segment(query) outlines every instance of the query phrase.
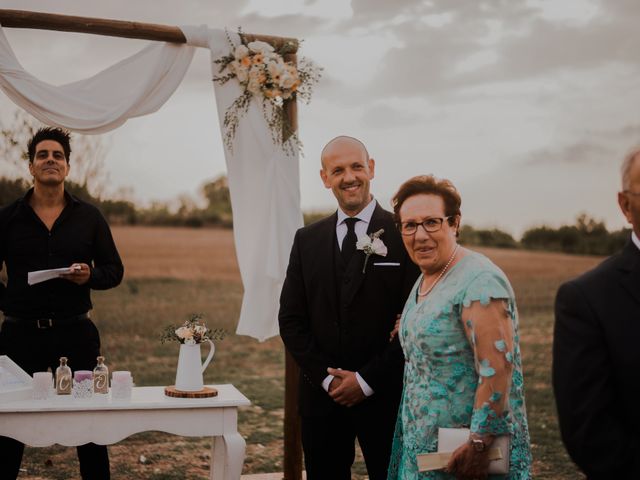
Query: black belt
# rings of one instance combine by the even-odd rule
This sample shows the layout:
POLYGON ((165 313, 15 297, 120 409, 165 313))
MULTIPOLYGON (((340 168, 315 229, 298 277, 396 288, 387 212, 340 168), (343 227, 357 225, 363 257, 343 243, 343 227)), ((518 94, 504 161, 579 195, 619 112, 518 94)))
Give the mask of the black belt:
POLYGON ((5 316, 4 321, 8 323, 34 328, 43 329, 53 328, 59 326, 66 326, 78 322, 86 320, 90 318, 88 313, 61 318, 46 318, 28 319, 11 316, 5 316))

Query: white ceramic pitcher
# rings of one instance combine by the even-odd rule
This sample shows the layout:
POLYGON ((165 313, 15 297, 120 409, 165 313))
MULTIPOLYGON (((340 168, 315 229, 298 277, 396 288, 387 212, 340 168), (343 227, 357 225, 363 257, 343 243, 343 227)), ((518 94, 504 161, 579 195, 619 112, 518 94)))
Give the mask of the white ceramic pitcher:
POLYGON ((180 347, 175 386, 176 390, 191 392, 203 390, 203 373, 212 359, 215 352, 215 348, 214 343, 210 340, 206 340, 210 345, 210 351, 204 363, 201 363, 201 353, 200 344, 181 344, 180 347))

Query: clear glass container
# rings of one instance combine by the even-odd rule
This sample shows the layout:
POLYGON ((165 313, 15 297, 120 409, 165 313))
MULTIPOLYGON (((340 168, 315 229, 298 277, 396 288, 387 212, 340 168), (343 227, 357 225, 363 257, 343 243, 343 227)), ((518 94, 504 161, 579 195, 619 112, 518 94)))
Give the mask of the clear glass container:
POLYGON ((109 374, 108 367, 104 363, 104 356, 97 356, 97 364, 93 371, 93 386, 94 394, 108 394, 109 390, 109 374))
POLYGON ((70 367, 67 366, 67 357, 60 357, 60 364, 56 371, 56 393, 59 395, 70 395, 72 391, 72 373, 70 367))

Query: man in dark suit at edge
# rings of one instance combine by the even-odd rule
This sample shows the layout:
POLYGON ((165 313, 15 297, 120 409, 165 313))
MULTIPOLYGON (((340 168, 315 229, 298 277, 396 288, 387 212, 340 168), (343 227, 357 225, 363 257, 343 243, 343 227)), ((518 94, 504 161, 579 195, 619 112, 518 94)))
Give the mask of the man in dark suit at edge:
POLYGON ((332 190, 339 207, 336 213, 298 231, 295 236, 286 277, 281 294, 279 319, 281 338, 301 369, 299 401, 307 480, 350 480, 355 453, 355 438, 360 442, 370 480, 386 479, 396 417, 401 393, 404 358, 397 338, 390 342, 389 335, 419 272, 408 258, 391 214, 380 207, 369 192, 370 182, 374 177, 375 163, 361 142, 353 137, 341 136, 330 141, 322 151, 320 174, 325 187, 332 190), (381 231, 380 239, 386 248, 386 257, 380 248, 368 258, 365 252, 356 248, 356 239, 381 231))
POLYGON ((618 203, 627 220, 632 226, 631 237, 622 251, 602 262, 599 266, 577 278, 562 285, 557 295, 553 356, 553 381, 562 438, 571 457, 590 479, 640 478, 640 327, 640 147, 627 156, 622 167, 622 190, 618 195, 618 203))

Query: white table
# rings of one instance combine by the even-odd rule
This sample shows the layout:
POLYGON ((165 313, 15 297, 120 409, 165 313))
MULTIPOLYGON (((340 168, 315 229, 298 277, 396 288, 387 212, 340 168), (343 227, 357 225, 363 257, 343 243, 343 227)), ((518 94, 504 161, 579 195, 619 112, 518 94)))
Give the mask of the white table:
POLYGON ((210 480, 240 480, 245 451, 245 441, 237 430, 237 407, 251 404, 249 400, 232 385, 215 385, 219 396, 201 399, 172 398, 164 395, 164 387, 134 387, 131 400, 112 400, 109 396, 98 396, 85 400, 75 399, 70 396, 55 396, 47 400, 23 400, 0 403, 0 435, 14 438, 28 445, 40 447, 56 444, 75 446, 91 442, 104 445, 116 443, 133 434, 145 431, 155 430, 183 436, 213 436, 211 460, 210 480))

